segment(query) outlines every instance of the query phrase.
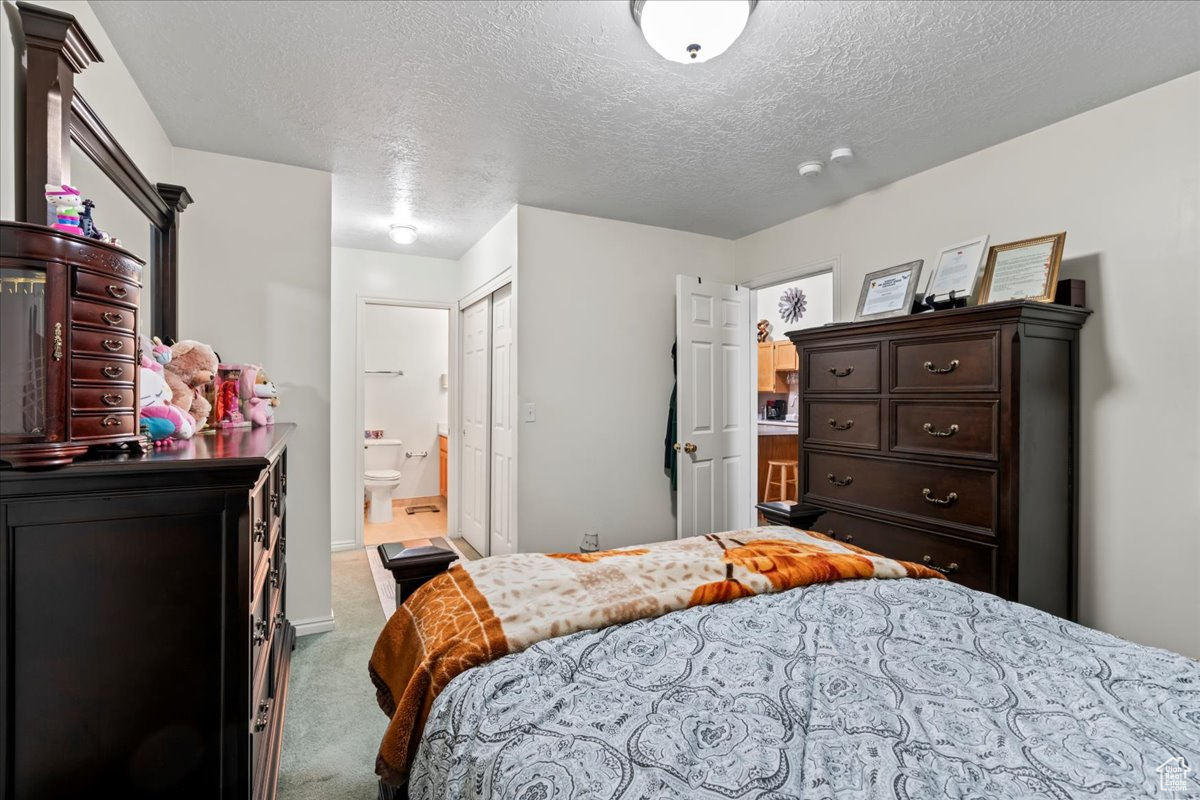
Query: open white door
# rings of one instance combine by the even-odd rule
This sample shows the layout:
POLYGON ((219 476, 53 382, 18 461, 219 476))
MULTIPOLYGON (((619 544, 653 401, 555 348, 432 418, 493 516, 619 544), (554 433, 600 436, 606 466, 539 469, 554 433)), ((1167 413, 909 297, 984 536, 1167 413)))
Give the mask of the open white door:
POLYGON ((462 311, 462 393, 461 412, 463 428, 460 467, 460 511, 462 537, 481 555, 487 556, 489 487, 488 475, 490 388, 490 297, 485 297, 462 311))
POLYGON ((683 275, 677 275, 677 429, 678 473, 677 534, 679 538, 741 528, 748 517, 751 433, 745 386, 749 376, 749 290, 683 275))
POLYGON ((491 355, 491 474, 490 555, 506 554, 514 551, 512 531, 512 486, 516 439, 516 415, 513 386, 513 362, 512 287, 510 283, 492 294, 491 355))

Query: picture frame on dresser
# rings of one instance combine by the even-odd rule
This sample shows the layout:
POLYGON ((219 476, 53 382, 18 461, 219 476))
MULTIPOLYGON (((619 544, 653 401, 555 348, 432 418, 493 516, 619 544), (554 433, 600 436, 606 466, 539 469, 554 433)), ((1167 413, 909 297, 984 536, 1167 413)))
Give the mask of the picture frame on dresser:
POLYGON ((927 303, 940 298, 973 298, 977 297, 982 274, 988 251, 989 234, 945 247, 940 250, 923 293, 927 303))
POLYGON ((981 285, 979 303, 1026 300, 1047 303, 1054 302, 1059 270, 1065 245, 1066 232, 1053 234, 991 246, 989 251, 981 285))
POLYGON ((864 277, 854 321, 859 322, 908 315, 911 311, 923 264, 923 258, 892 267, 871 272, 864 277))

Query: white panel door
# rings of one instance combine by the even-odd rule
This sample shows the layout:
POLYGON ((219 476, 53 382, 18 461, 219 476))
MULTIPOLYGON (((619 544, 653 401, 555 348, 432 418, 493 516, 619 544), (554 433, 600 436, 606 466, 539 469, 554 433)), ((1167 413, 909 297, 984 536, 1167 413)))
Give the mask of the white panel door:
POLYGON ((751 436, 750 425, 752 416, 747 405, 746 382, 750 380, 749 341, 749 290, 679 274, 677 278, 677 439, 678 461, 677 534, 679 538, 741 528, 748 517, 751 436))
POLYGON ((514 502, 512 481, 516 439, 516 411, 513 400, 513 359, 512 288, 510 283, 492 294, 491 355, 491 468, 490 555, 504 554, 514 552, 512 524, 513 519, 512 506, 514 502))
POLYGON ((487 556, 489 485, 488 481, 490 366, 490 297, 486 297, 462 311, 462 392, 461 413, 463 428, 460 467, 460 512, 462 537, 482 555, 487 556))

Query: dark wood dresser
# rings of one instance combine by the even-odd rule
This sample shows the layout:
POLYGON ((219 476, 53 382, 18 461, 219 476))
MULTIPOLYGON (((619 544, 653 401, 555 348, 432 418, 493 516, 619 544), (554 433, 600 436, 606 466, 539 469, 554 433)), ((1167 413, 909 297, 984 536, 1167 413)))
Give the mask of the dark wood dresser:
POLYGON ((1075 617, 1075 561, 1079 330, 1091 311, 1053 304, 1010 302, 877 321, 808 329, 787 334, 797 347, 801 372, 799 446, 801 502, 826 509, 813 528, 850 543, 900 559, 927 563, 957 582, 1069 618, 1075 617))
POLYGON ((269 799, 275 792, 294 630, 285 615, 286 555, 287 437, 294 425, 206 433, 144 456, 91 453, 64 467, 40 471, 4 469, 0 473, 0 685, 4 719, 0 730, 0 781, 5 799, 24 800, 77 797, 269 799))

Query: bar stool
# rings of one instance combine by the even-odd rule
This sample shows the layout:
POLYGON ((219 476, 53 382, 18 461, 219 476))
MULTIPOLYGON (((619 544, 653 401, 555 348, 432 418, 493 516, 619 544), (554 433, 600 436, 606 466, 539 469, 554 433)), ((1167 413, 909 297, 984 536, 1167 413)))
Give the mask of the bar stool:
POLYGON ((798 497, 798 465, 796 460, 768 460, 768 467, 767 477, 764 489, 764 502, 775 500, 781 501, 790 500, 796 501, 798 497), (772 484, 778 486, 779 492, 778 498, 772 496, 772 484), (792 486, 793 494, 789 495, 787 489, 789 482, 792 486), (779 476, 776 480, 775 473, 779 469, 779 476))

